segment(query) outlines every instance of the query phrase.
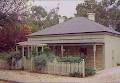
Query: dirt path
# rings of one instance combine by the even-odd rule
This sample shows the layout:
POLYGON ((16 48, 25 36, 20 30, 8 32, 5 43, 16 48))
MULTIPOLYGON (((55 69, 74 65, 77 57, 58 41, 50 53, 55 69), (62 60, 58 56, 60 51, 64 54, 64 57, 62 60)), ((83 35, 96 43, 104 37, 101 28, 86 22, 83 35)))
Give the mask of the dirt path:
POLYGON ((9 83, 11 82, 5 81, 0 81, 0 83, 9 83))
POLYGON ((0 80, 0 83, 18 83, 16 82, 10 81, 0 80))
POLYGON ((120 67, 116 67, 118 68, 114 68, 107 70, 106 70, 99 72, 94 76, 89 77, 85 78, 79 78, 71 77, 67 77, 55 75, 42 74, 34 73, 27 72, 23 71, 7 70, 0 70, 0 79, 8 80, 12 81, 16 81, 22 83, 33 83, 48 82, 75 82, 79 83, 77 82, 82 83, 120 83, 120 67))

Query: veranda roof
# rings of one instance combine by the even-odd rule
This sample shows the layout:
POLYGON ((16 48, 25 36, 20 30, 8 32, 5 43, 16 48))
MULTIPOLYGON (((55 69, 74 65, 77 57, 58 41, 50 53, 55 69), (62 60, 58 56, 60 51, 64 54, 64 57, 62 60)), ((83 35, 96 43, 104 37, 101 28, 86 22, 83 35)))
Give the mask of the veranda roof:
POLYGON ((84 39, 80 40, 56 40, 42 41, 28 41, 17 43, 20 45, 24 45, 22 46, 27 45, 31 45, 40 46, 50 44, 104 44, 104 41, 98 40, 87 39, 84 39))
POLYGON ((19 45, 24 46, 45 46, 47 44, 43 44, 35 41, 34 42, 25 41, 23 42, 16 43, 19 45))
POLYGON ((105 32, 109 33, 116 34, 120 35, 120 33, 111 28, 109 28, 93 21, 86 19, 88 18, 82 17, 76 17, 74 18, 69 20, 65 22, 52 26, 42 30, 36 32, 29 35, 30 36, 36 36, 45 35, 49 35, 64 34, 68 34, 83 33, 93 33, 96 32, 94 33, 99 32, 105 32))

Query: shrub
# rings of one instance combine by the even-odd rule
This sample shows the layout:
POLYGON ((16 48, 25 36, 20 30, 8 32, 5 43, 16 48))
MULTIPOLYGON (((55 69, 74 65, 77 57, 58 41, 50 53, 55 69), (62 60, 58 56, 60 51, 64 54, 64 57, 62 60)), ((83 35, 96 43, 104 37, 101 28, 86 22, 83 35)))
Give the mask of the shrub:
POLYGON ((47 57, 48 61, 52 62, 56 57, 54 53, 50 52, 51 53, 47 54, 47 57))
POLYGON ((96 71, 94 67, 86 67, 85 70, 85 75, 88 76, 95 75, 96 73, 96 71))
POLYGON ((63 62, 65 62, 76 63, 80 63, 82 60, 82 58, 77 56, 65 56, 67 57, 63 57, 59 59, 58 60, 58 61, 63 62))
POLYGON ((7 58, 7 61, 9 65, 9 69, 14 69, 16 64, 22 57, 19 52, 15 51, 11 52, 10 52, 7 58))
POLYGON ((82 73, 78 72, 73 72, 75 73, 70 73, 69 76, 74 77, 82 77, 82 73))
POLYGON ((40 70, 45 66, 47 62, 47 58, 46 54, 42 54, 38 56, 35 56, 33 60, 33 61, 35 65, 35 68, 38 70, 40 70))
POLYGON ((33 62, 35 65, 36 70, 40 70, 41 72, 42 68, 44 68, 45 67, 47 62, 50 61, 51 62, 55 59, 55 55, 54 54, 49 52, 48 54, 48 52, 46 53, 45 52, 41 53, 41 54, 36 56, 33 58, 33 62))
POLYGON ((4 52, 1 52, 0 55, 0 59, 5 60, 8 58, 8 53, 4 52))

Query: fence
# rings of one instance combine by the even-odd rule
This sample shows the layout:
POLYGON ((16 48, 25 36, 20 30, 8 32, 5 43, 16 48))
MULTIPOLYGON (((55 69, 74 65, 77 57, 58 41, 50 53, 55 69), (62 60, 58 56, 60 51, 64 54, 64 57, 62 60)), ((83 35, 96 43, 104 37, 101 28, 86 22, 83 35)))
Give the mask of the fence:
POLYGON ((8 69, 8 65, 7 61, 3 60, 0 60, 0 69, 8 69))
POLYGON ((81 73, 84 78, 85 74, 85 63, 83 58, 83 61, 80 63, 75 63, 61 62, 48 62, 45 68, 44 69, 44 73, 52 74, 61 75, 69 75, 71 73, 77 72, 81 73))
MULTIPOLYGON (((84 78, 85 74, 85 64, 84 59, 80 62, 82 63, 76 63, 62 62, 48 62, 44 68, 43 68, 41 72, 44 73, 52 74, 59 75, 69 75, 71 73, 77 72, 81 73, 84 78)), ((31 59, 27 60, 28 59, 24 60, 24 69, 27 70, 34 71, 35 70, 34 65, 31 61, 31 59)))

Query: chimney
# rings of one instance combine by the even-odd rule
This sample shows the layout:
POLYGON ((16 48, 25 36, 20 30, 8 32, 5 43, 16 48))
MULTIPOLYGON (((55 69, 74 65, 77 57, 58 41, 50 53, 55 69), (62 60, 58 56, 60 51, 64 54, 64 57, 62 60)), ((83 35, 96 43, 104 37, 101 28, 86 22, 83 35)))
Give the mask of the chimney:
POLYGON ((88 13, 88 19, 92 21, 95 21, 95 13, 88 13))
POLYGON ((65 17, 59 17, 59 23, 61 23, 65 21, 65 17))

